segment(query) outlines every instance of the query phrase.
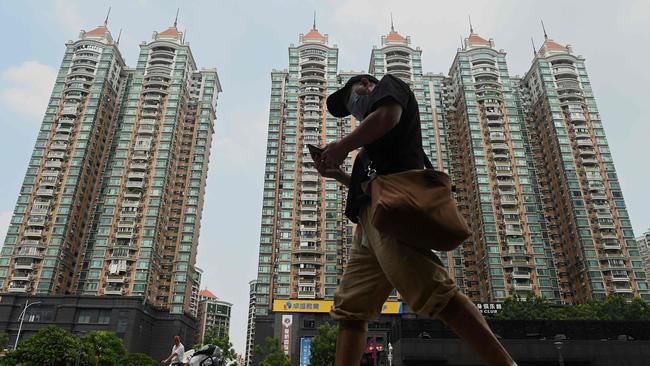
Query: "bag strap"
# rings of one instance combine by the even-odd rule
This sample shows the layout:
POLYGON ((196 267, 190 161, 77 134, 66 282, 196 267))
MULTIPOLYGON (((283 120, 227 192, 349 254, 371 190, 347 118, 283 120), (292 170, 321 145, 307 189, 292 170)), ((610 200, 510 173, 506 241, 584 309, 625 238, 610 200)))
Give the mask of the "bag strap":
POLYGON ((423 147, 422 146, 422 151, 424 160, 424 164, 426 168, 430 169, 434 169, 434 168, 423 147))
MULTIPOLYGON (((427 169, 430 169, 435 170, 423 147, 422 146, 422 151, 424 159, 424 164, 427 169)), ((451 190, 452 192, 456 192, 456 186, 452 184, 451 190)))

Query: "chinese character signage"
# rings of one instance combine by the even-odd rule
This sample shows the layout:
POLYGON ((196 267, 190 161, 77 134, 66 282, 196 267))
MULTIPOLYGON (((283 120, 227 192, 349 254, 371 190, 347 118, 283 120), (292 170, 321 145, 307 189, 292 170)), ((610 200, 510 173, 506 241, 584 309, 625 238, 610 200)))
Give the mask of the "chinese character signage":
POLYGON ((483 315, 495 315, 499 313, 501 311, 502 307, 502 303, 489 303, 483 302, 481 303, 477 303, 475 304, 476 306, 483 315))
POLYGON ((303 337, 301 338, 300 359, 300 366, 310 366, 311 346, 312 338, 310 337, 303 337))
MULTIPOLYGON (((294 312, 317 313, 328 313, 331 309, 334 302, 330 300, 274 300, 273 305, 273 312, 294 312)), ((384 303, 382 310, 382 314, 403 314, 403 304, 398 301, 389 301, 384 303)))
POLYGON ((281 341, 283 349, 288 358, 291 359, 291 331, 293 320, 293 315, 282 315, 281 341))

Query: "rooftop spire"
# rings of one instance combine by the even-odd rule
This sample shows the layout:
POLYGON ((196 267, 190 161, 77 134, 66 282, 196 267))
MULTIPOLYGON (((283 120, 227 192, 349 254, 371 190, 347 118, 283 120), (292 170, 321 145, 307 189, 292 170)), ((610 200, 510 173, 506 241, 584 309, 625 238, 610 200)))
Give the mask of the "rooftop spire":
POLYGON ((470 34, 473 34, 474 32, 471 20, 471 15, 468 15, 470 30, 470 34))
POLYGON ((175 28, 177 25, 178 17, 180 8, 177 8, 177 10, 174 22, 173 24, 175 28))
POLYGON ((531 37, 531 42, 533 49, 533 53, 534 57, 536 56, 537 52, 536 47, 534 43, 533 37, 531 37))
POLYGON ((111 11, 111 7, 109 5, 109 8, 104 22, 104 26, 106 27, 108 22, 109 16, 111 11))
POLYGON ((394 30, 393 15, 391 11, 390 15, 391 17, 391 30, 392 32, 396 31, 394 30))
POLYGON ((312 29, 316 30, 316 12, 314 9, 313 22, 313 27, 312 29))
POLYGON ((120 28, 116 43, 117 44, 119 44, 122 32, 122 28, 120 28))
POLYGON ((548 37, 545 27, 543 20, 541 20, 542 28, 543 28, 544 36, 545 40, 548 40, 548 37))

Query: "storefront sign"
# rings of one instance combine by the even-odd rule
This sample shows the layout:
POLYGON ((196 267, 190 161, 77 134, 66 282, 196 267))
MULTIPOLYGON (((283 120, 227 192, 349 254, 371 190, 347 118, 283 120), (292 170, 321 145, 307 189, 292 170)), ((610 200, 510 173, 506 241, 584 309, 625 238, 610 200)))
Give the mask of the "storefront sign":
MULTIPOLYGON (((329 300, 274 300, 273 305, 273 312, 294 312, 317 313, 328 313, 331 309, 333 305, 333 301, 329 300)), ((396 301, 389 301, 384 303, 382 310, 382 314, 403 314, 403 306, 402 302, 396 301)))
POLYGON ((291 331, 293 320, 293 315, 282 315, 282 321, 281 340, 282 346, 289 359, 291 359, 291 331))
POLYGON ((311 346, 312 338, 310 337, 302 337, 301 339, 300 360, 300 366, 310 366, 311 346))

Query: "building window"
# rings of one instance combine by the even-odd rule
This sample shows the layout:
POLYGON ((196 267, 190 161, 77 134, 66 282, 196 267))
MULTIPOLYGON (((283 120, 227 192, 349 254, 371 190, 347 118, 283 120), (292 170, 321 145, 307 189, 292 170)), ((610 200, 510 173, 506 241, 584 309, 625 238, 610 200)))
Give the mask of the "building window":
POLYGON ((105 309, 107 310, 100 310, 98 318, 98 323, 101 324, 109 324, 110 322, 110 318, 111 310, 105 309))
POLYGON ((81 324, 88 324, 91 322, 91 318, 92 312, 89 310, 80 310, 79 313, 78 317, 77 322, 81 324))

